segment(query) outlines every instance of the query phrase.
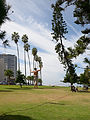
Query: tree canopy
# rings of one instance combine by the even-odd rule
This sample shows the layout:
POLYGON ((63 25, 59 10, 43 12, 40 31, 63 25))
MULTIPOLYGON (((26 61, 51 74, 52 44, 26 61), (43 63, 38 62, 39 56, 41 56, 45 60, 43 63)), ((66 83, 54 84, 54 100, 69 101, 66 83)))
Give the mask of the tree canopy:
MULTIPOLYGON (((89 0, 57 0, 55 4, 52 4, 53 11, 52 28, 53 32, 52 34, 53 40, 57 41, 56 42, 56 46, 55 47, 56 53, 58 53, 59 58, 60 62, 64 65, 65 68, 67 68, 66 72, 66 78, 68 78, 67 76, 72 76, 70 77, 75 78, 75 76, 77 76, 75 72, 75 65, 74 65, 72 60, 75 56, 75 58, 81 54, 83 54, 85 51, 87 47, 90 43, 90 39, 89 35, 90 31, 90 28, 87 27, 85 30, 81 31, 84 35, 79 38, 76 42, 76 43, 73 48, 70 47, 66 48, 64 44, 64 40, 67 40, 65 36, 68 32, 67 27, 67 25, 63 17, 63 13, 66 9, 67 7, 72 5, 76 7, 75 8, 73 11, 73 16, 76 18, 75 23, 76 24, 84 26, 85 25, 90 24, 90 4, 89 0)), ((71 84, 72 83, 70 79, 68 80, 71 84)), ((77 80, 73 79, 73 83, 77 80)), ((63 80, 66 81, 66 80, 67 79, 63 80)))
MULTIPOLYGON (((2 24, 6 22, 6 20, 10 20, 8 16, 8 13, 11 7, 9 6, 11 5, 7 5, 6 0, 0 0, 0 27, 1 29, 2 24)), ((3 42, 5 48, 8 44, 9 46, 8 41, 9 40, 3 40, 5 39, 6 31, 2 31, 0 30, 0 38, 3 42)))

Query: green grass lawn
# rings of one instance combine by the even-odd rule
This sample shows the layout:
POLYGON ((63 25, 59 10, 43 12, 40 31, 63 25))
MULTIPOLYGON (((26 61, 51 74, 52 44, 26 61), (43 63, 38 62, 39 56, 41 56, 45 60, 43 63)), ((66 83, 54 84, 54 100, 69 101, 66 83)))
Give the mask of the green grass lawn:
POLYGON ((0 85, 0 120, 90 120, 90 90, 87 92, 76 92, 78 93, 72 92, 71 93, 70 88, 60 87, 51 87, 41 86, 37 89, 35 89, 31 86, 25 86, 22 88, 21 88, 18 86, 10 86, 0 85))

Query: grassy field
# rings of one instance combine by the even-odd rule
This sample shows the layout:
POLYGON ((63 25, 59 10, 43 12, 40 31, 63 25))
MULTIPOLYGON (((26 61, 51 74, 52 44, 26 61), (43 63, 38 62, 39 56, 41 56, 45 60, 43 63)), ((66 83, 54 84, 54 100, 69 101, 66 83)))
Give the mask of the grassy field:
POLYGON ((25 86, 22 88, 21 88, 18 86, 5 86, 0 85, 0 120, 90 120, 90 90, 87 92, 76 92, 78 93, 72 92, 71 93, 70 88, 58 87, 48 87, 42 86, 37 89, 33 89, 33 87, 29 86, 25 86))

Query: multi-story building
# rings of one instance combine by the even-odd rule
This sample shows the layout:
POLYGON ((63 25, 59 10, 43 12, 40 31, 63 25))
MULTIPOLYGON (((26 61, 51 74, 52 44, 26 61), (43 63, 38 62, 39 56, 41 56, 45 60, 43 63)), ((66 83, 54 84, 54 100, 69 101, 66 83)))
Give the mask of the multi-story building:
POLYGON ((2 59, 4 58, 0 59, 0 81, 1 83, 3 79, 4 82, 5 78, 4 74, 5 66, 4 59, 2 59))
POLYGON ((17 57, 15 55, 7 54, 0 54, 0 81, 3 81, 5 79, 4 72, 4 71, 8 69, 12 70, 14 74, 14 78, 16 78, 17 64, 17 57))

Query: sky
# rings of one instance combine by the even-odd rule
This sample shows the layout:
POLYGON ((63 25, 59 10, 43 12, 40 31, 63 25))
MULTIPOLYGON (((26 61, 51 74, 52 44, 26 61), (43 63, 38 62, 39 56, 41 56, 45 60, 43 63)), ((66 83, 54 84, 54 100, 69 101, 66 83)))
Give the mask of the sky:
MULTIPOLYGON (((43 84, 46 85, 68 85, 61 82, 59 81, 63 81, 65 75, 65 71, 62 64, 61 65, 59 59, 58 61, 58 56, 55 52, 55 42, 52 41, 52 35, 51 37, 52 29, 51 21, 52 19, 52 12, 51 5, 53 2, 54 4, 56 0, 6 0, 9 5, 11 5, 11 10, 9 13, 9 18, 10 16, 11 21, 7 21, 6 23, 2 25, 1 29, 4 30, 6 30, 7 34, 6 38, 10 40, 9 45, 12 46, 5 49, 6 48, 3 48, 1 41, 0 44, 0 53, 12 54, 17 55, 16 48, 16 46, 12 40, 11 42, 11 34, 14 32, 18 32, 20 36, 19 44, 20 56, 20 62, 21 70, 24 74, 24 62, 23 58, 24 58, 23 52, 24 54, 23 48, 23 44, 21 41, 21 39, 22 35, 27 34, 29 39, 29 43, 31 48, 30 52, 31 64, 32 64, 33 57, 31 54, 32 51, 31 51, 33 47, 36 47, 38 51, 38 57, 39 55, 42 59, 43 65, 42 72, 42 76, 43 84), (13 14, 11 11, 14 11, 13 14)), ((75 17, 74 19, 73 16, 73 7, 68 7, 64 13, 64 18, 66 21, 68 29, 67 39, 68 40, 64 41, 64 45, 68 47, 73 47, 74 44, 77 39, 82 35, 80 31, 83 29, 83 28, 74 24, 75 17)), ((81 67, 85 67, 85 64, 83 64, 83 59, 88 53, 88 51, 86 51, 86 53, 82 55, 81 55, 76 59, 73 60, 74 63, 76 63, 81 67)), ((27 60, 27 77, 29 74, 28 61, 28 57, 27 60)), ((84 71, 81 69, 79 69, 75 71, 79 74, 84 71)), ((33 70, 33 66, 31 66, 32 68, 33 70)))

